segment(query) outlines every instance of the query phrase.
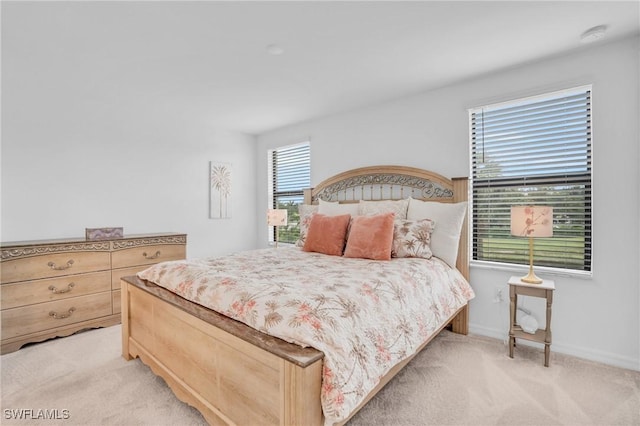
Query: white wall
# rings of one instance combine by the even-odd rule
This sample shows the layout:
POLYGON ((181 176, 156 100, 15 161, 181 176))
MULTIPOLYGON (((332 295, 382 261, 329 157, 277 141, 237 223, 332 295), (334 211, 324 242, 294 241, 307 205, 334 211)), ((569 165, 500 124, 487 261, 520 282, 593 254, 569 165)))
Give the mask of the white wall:
MULTIPOLYGON (((553 340, 552 351, 563 352, 628 368, 640 369, 639 290, 638 267, 640 233, 638 154, 639 132, 638 38, 586 48, 570 55, 550 59, 383 104, 343 114, 310 121, 261 135, 258 139, 258 192, 266 190, 266 151, 270 148, 310 138, 312 157, 312 185, 340 171, 361 166, 387 164, 409 165, 433 170, 447 176, 469 176, 468 108, 587 84, 593 84, 594 213, 593 277, 588 279, 539 274, 557 280, 552 320, 553 340)), ((470 310, 471 332, 501 338, 507 337, 508 304, 492 302, 496 286, 505 286, 510 275, 522 273, 521 269, 509 270, 485 269, 472 265, 470 282, 477 293, 470 310)), ((542 324, 544 316, 541 304, 526 301, 542 324)), ((267 238, 266 227, 258 226, 259 243, 264 244, 267 238)), ((266 196, 258 198, 258 212, 266 211, 266 196)))
MULTIPOLYGON (((46 70, 35 71, 27 67, 28 62, 17 60, 3 62, 1 190, 1 240, 6 241, 71 237, 83 237, 85 227, 123 226, 126 234, 161 232, 180 232, 188 234, 187 257, 200 257, 256 247, 255 137, 239 133, 217 130, 206 124, 184 117, 177 117, 144 110, 132 110, 131 106, 117 101, 127 97, 115 95, 110 100, 96 99, 72 86, 58 87, 55 75, 49 75, 46 70), (227 220, 208 220, 208 169, 210 160, 232 163, 232 218, 227 220), (24 75, 36 74, 38 78, 30 78, 26 85, 24 75)), ((118 80, 107 83, 118 88, 118 80)))

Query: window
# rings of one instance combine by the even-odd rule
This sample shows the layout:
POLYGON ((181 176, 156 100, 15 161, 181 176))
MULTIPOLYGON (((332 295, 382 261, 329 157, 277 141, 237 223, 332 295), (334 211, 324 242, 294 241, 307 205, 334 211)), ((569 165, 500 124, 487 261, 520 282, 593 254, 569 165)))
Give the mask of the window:
MULTIPOLYGON (((295 243, 299 236, 299 220, 298 205, 303 202, 304 189, 310 188, 310 142, 280 148, 269 151, 270 187, 271 208, 288 209, 288 226, 278 227, 278 242, 295 243)), ((274 238, 274 229, 270 228, 270 239, 274 238)))
POLYGON ((510 206, 515 205, 547 205, 553 207, 553 237, 535 239, 535 265, 587 272, 591 270, 592 236, 592 207, 591 184, 592 180, 591 117, 591 87, 575 89, 470 110, 471 161, 473 216, 472 247, 474 260, 528 265, 528 239, 510 236, 510 206))

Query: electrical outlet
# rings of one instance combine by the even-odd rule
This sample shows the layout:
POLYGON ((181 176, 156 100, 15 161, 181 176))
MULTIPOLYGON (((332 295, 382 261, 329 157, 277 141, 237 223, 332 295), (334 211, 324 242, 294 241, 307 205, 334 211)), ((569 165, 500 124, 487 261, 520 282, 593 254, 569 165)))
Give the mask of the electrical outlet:
POLYGON ((493 302, 496 303, 501 303, 505 301, 505 294, 504 296, 505 287, 503 286, 496 285, 494 289, 494 295, 493 302))

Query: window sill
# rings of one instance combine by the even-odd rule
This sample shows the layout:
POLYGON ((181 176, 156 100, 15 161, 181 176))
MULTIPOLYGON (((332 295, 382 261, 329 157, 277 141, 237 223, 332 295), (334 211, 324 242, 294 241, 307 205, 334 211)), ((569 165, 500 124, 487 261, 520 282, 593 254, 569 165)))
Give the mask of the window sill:
MULTIPOLYGON (((295 246, 295 243, 294 243, 279 241, 278 244, 278 246, 285 247, 291 247, 295 246)), ((272 240, 267 242, 267 246, 270 247, 275 247, 276 245, 274 241, 272 240)))
MULTIPOLYGON (((482 269, 489 270, 510 272, 510 273, 526 275, 528 273, 529 267, 524 265, 518 265, 495 262, 481 261, 474 260, 469 263, 472 269, 482 269)), ((591 271, 587 272, 555 268, 539 266, 534 266, 535 274, 556 277, 568 277, 589 280, 593 279, 593 272, 591 271)))

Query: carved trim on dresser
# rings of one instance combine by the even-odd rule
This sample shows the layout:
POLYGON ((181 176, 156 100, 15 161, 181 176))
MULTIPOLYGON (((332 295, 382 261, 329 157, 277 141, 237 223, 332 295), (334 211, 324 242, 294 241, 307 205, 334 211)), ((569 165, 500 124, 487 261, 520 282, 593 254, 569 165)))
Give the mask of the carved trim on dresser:
POLYGON ((66 252, 89 251, 110 251, 110 241, 94 243, 57 244, 44 246, 35 246, 15 248, 7 249, 3 249, 1 253, 1 259, 4 260, 14 259, 51 253, 66 252))
POLYGON ((112 241, 113 245, 113 249, 119 249, 136 247, 149 245, 172 244, 186 244, 186 235, 182 235, 178 236, 174 236, 158 237, 150 238, 130 239, 126 239, 119 241, 112 241))

